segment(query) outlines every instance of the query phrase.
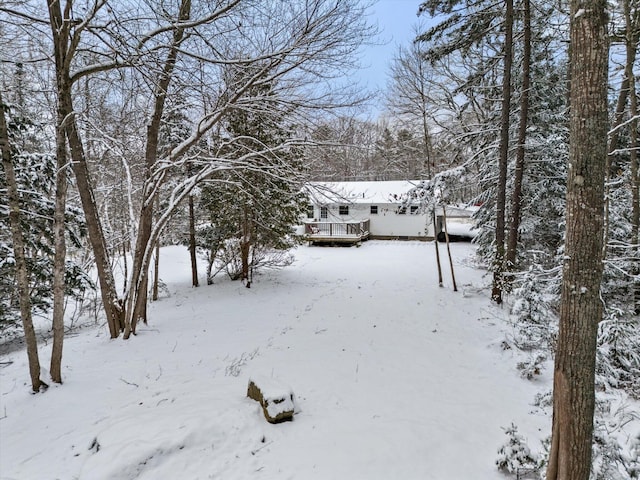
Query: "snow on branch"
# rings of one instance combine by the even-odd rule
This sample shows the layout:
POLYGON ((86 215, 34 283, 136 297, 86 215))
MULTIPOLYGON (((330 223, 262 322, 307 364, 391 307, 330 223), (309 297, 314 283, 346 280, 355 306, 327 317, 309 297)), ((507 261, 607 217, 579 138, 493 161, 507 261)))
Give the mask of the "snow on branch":
POLYGON ((463 166, 454 168, 436 174, 431 180, 423 180, 416 186, 408 191, 404 200, 405 206, 418 204, 420 211, 431 213, 439 205, 448 203, 452 201, 453 193, 457 187, 463 180, 467 169, 463 166))

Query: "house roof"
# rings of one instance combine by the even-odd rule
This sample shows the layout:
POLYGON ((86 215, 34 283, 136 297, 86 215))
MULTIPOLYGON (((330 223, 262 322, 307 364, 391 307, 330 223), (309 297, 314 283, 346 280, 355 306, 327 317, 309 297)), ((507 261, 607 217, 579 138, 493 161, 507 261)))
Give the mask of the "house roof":
POLYGON ((349 203, 382 204, 387 203, 401 203, 408 191, 416 186, 421 182, 418 180, 411 180, 409 181, 363 181, 341 182, 309 182, 305 187, 313 202, 318 204, 349 203))
MULTIPOLYGON (((400 204, 405 201, 407 193, 421 183, 419 180, 408 180, 406 181, 362 181, 340 182, 308 182, 304 188, 313 202, 318 205, 343 204, 400 204)), ((461 218, 470 217, 479 208, 466 205, 446 205, 446 216, 452 218, 461 218)), ((436 208, 436 215, 443 215, 443 206, 439 204, 436 208)), ((420 200, 416 198, 408 203, 420 204, 420 200)))

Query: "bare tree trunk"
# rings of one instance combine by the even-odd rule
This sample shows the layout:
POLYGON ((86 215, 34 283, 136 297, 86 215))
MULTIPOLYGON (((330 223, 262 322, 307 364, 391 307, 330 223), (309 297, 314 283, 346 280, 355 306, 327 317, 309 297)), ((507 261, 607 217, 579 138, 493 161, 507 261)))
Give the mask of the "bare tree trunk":
MULTIPOLYGON (((609 197, 608 193, 609 187, 609 179, 612 171, 611 162, 618 148, 621 130, 619 127, 623 121, 627 99, 633 100, 630 96, 630 92, 635 92, 635 85, 630 85, 633 81, 633 67, 637 54, 637 44, 636 33, 637 25, 634 28, 631 11, 631 5, 629 0, 625 0, 623 4, 625 23, 626 36, 624 40, 626 48, 626 62, 625 71, 618 96, 614 116, 612 127, 612 131, 609 138, 605 186, 606 184, 605 223, 605 233, 604 246, 605 256, 607 251, 609 228, 609 197)), ((635 152, 631 149, 632 156, 635 152)))
POLYGON ((520 114, 518 134, 518 142, 516 152, 516 160, 514 176, 514 184, 511 202, 511 214, 506 255, 506 267, 508 271, 512 271, 516 262, 519 229, 521 217, 522 187, 525 161, 525 148, 528 119, 530 80, 531 34, 531 23, 530 0, 523 0, 523 53, 522 76, 522 92, 520 102, 520 114))
POLYGON ((197 266, 196 235, 195 225, 195 221, 194 202, 193 195, 189 195, 189 247, 191 263, 192 279, 192 287, 199 287, 197 266))
MULTIPOLYGON (((630 100, 629 117, 632 119, 629 126, 630 130, 630 185, 632 193, 631 236, 631 244, 636 251, 640 251, 639 240, 640 214, 640 181, 638 163, 638 115, 636 85, 633 69, 637 52, 638 40, 638 24, 632 20, 631 0, 625 0, 624 9, 626 32, 626 67, 625 78, 628 82, 629 100, 630 100)), ((634 311, 636 315, 640 314, 640 281, 638 277, 640 267, 637 260, 632 273, 637 277, 634 283, 634 311)))
MULTIPOLYGON (((158 186, 150 176, 158 156, 158 141, 167 92, 170 85, 180 46, 184 37, 184 27, 178 26, 173 33, 173 39, 170 47, 157 85, 154 94, 154 107, 150 122, 147 128, 147 133, 145 153, 145 187, 143 193, 143 201, 140 214, 132 271, 132 279, 130 284, 131 292, 128 298, 124 337, 128 339, 131 333, 135 334, 136 324, 141 319, 146 323, 146 311, 148 280, 148 263, 144 262, 146 249, 149 245, 153 223, 153 205, 158 186)), ((191 0, 181 0, 178 21, 183 22, 190 18, 191 0)))
POLYGON ((434 235, 434 239, 436 254, 437 265, 438 275, 439 287, 443 287, 443 278, 440 257, 439 253, 438 238, 437 239, 438 234, 435 210, 435 206, 434 205, 433 217, 434 235))
MULTIPOLYGON (((123 285, 123 295, 127 291, 128 271, 128 257, 127 259, 128 252, 127 245, 129 244, 128 240, 124 240, 122 243, 122 251, 123 273, 124 280, 123 285)), ((123 231, 123 238, 126 238, 126 233, 127 232, 123 231)))
POLYGON ((567 184, 566 240, 560 314, 560 325, 554 371, 553 416, 552 440, 546 480, 589 480, 591 467, 593 422, 595 399, 594 383, 597 331, 603 308, 600 296, 603 266, 602 253, 604 222, 604 186, 607 149, 608 112, 607 103, 608 45, 606 3, 602 0, 571 0, 570 31, 571 45, 570 68, 571 88, 569 174, 567 184))
POLYGON ((160 246, 160 242, 158 238, 155 242, 154 268, 154 272, 152 296, 152 301, 157 301, 159 297, 159 264, 160 246))
POLYGON ((424 65, 422 61, 418 63, 420 87, 420 101, 423 139, 424 145, 424 149, 427 167, 426 173, 428 180, 432 178, 433 173, 432 166, 435 170, 435 164, 432 157, 431 138, 427 121, 428 119, 427 105, 428 99, 424 87, 424 78, 425 78, 423 69, 424 65))
MULTIPOLYGON (((635 246, 636 253, 640 251, 639 238, 640 216, 640 181, 638 151, 640 147, 638 140, 638 120, 637 95, 633 87, 631 99, 630 115, 636 119, 631 122, 630 149, 631 177, 632 203, 632 219, 631 244, 635 246)), ((634 273, 635 277, 634 288, 634 311, 636 315, 640 315, 640 281, 639 277, 640 271, 640 266, 636 260, 634 273)), ((631 80, 631 85, 634 85, 634 77, 632 75, 631 80)))
POLYGON ((7 187, 7 193, 9 208, 9 216, 15 262, 16 276, 22 324, 24 331, 32 389, 34 393, 40 392, 41 388, 46 388, 47 384, 40 380, 40 365, 38 355, 37 342, 32 320, 30 295, 29 274, 25 254, 24 238, 22 233, 19 197, 10 144, 5 114, 6 107, 2 99, 0 90, 0 146, 7 187))
POLYGON ((71 117, 67 119, 65 129, 70 148, 72 160, 72 166, 87 225, 88 231, 99 279, 102 300, 110 332, 111 338, 117 338, 123 329, 123 314, 122 303, 118 296, 111 266, 110 257, 103 231, 97 205, 95 200, 83 146, 78 134, 76 122, 72 116, 73 108, 71 104, 71 96, 70 92, 64 95, 68 100, 68 111, 71 117))
POLYGON ((71 16, 71 4, 67 3, 63 16, 59 0, 48 3, 54 50, 59 117, 64 119, 64 129, 70 149, 73 169, 86 221, 99 279, 102 300, 109 327, 111 337, 116 338, 122 328, 122 309, 116 290, 107 247, 94 196, 84 150, 78 131, 75 119, 71 92, 70 61, 77 45, 70 45, 70 30, 73 23, 71 16))
MULTIPOLYGON (((155 252, 153 266, 154 271, 152 291, 152 301, 157 301, 159 297, 159 267, 160 245, 160 239, 156 237, 154 248, 155 248, 155 252)), ((159 209, 159 199, 157 199, 158 207, 159 209)))
POLYGON ((242 237, 240 242, 241 264, 242 271, 241 274, 241 279, 246 282, 245 284, 247 288, 250 288, 251 284, 249 276, 249 260, 251 244, 251 233, 248 215, 247 207, 245 204, 243 211, 242 237))
POLYGON ((53 229, 55 250, 53 276, 53 316, 52 320, 53 340, 50 367, 51 380, 56 383, 62 383, 62 376, 61 371, 64 335, 65 267, 66 257, 65 222, 66 199, 68 182, 67 177, 67 170, 68 166, 65 134, 64 129, 64 112, 59 108, 56 131, 56 163, 57 167, 56 174, 56 188, 54 222, 53 229))
POLYGON ((450 242, 447 227, 446 207, 443 203, 442 207, 443 211, 443 221, 447 251, 450 267, 452 278, 453 290, 457 292, 457 285, 455 277, 454 268, 450 248, 450 242))
POLYGON ((513 9, 513 0, 506 0, 504 50, 504 68, 502 92, 501 130, 500 137, 496 210, 496 228, 495 235, 496 249, 493 270, 493 284, 491 297, 497 304, 501 304, 504 279, 505 257, 505 231, 506 189, 509 145, 509 134, 511 91, 511 80, 513 29, 514 14, 513 9))

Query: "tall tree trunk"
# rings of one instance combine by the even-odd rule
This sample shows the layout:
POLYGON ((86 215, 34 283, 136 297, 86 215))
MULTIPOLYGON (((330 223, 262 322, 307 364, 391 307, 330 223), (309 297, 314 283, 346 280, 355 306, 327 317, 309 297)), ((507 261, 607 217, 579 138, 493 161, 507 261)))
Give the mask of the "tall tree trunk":
POLYGON ((189 195, 189 247, 191 263, 192 279, 192 287, 199 287, 197 265, 196 234, 195 225, 195 221, 194 200, 193 195, 189 195))
POLYGON ((519 229, 521 217, 522 185, 525 161, 525 148, 528 119, 530 80, 531 34, 531 23, 530 0, 523 0, 523 52, 522 75, 522 92, 520 102, 520 113, 514 177, 514 184, 511 201, 511 213, 506 255, 506 270, 512 271, 516 262, 519 229))
POLYGON ((637 54, 637 36, 636 32, 637 26, 634 26, 632 18, 630 0, 625 0, 623 4, 625 23, 626 36, 624 40, 626 48, 626 63, 625 70, 617 100, 613 120, 612 131, 609 137, 607 162, 605 174, 606 174, 605 219, 605 233, 604 250, 606 255, 610 225, 609 220, 609 198, 608 191, 609 179, 613 169, 611 165, 619 145, 620 135, 622 129, 618 128, 623 123, 627 100, 630 99, 630 93, 634 87, 629 83, 633 81, 633 67, 637 54))
MULTIPOLYGON (((631 244, 636 251, 640 251, 639 240, 640 214, 640 181, 638 163, 638 115, 636 85, 633 69, 637 52, 638 40, 638 30, 637 19, 634 24, 632 16, 631 0, 624 0, 624 9, 626 32, 626 57, 625 77, 628 81, 629 101, 630 99, 629 117, 632 119, 629 126, 630 130, 630 185, 632 193, 631 236, 631 244)), ((637 277, 640 273, 640 260, 636 260, 633 272, 636 278, 634 285, 634 311, 636 315, 640 314, 640 281, 637 277)))
POLYGON ((501 127, 500 135, 496 208, 495 255, 493 269, 493 284, 491 298, 498 304, 502 304, 502 294, 504 285, 505 253, 505 228, 506 188, 508 163, 511 89, 511 82, 513 30, 514 13, 513 8, 513 0, 506 0, 504 50, 504 56, 502 94, 501 127))
POLYGON ((94 195, 86 158, 81 140, 79 136, 71 102, 71 91, 64 93, 63 98, 66 98, 66 108, 69 113, 69 117, 65 124, 65 130, 70 149, 72 161, 72 166, 87 225, 87 228, 98 275, 102 300, 110 332, 111 338, 117 338, 123 329, 123 317, 124 313, 121 301, 118 296, 111 266, 110 257, 94 195))
POLYGON ((429 130, 427 105, 428 101, 424 83, 425 73, 423 69, 424 64, 422 60, 418 62, 420 89, 420 100, 422 128, 422 132, 424 145, 424 151, 427 169, 426 172, 428 179, 431 179, 433 174, 433 170, 435 170, 435 164, 433 158, 432 159, 431 136, 429 130))
MULTIPOLYGON (((180 46, 184 37, 184 27, 178 26, 173 33, 173 38, 159 79, 154 92, 154 108, 147 131, 145 154, 145 187, 143 191, 143 200, 139 220, 135 249, 133 258, 132 277, 127 303, 124 338, 128 339, 131 333, 135 334, 136 324, 141 318, 146 324, 146 312, 149 265, 144 261, 146 251, 149 246, 153 224, 153 205, 159 185, 158 180, 152 178, 152 172, 158 156, 158 142, 161 122, 165 105, 167 92, 171 81, 180 46)), ((178 21, 183 22, 190 18, 191 0, 181 0, 178 21)))
POLYGON ((65 217, 67 190, 68 183, 67 178, 67 156, 66 141, 64 129, 64 112, 59 107, 58 112, 56 132, 56 187, 54 221, 53 229, 55 250, 53 276, 53 306, 52 319, 53 341, 50 368, 50 374, 53 382, 62 383, 62 376, 61 371, 64 335, 65 268, 66 258, 65 217))
POLYGON ((560 325, 554 371, 553 418, 552 437, 547 480, 589 480, 591 466, 593 422, 595 398, 594 385, 596 346, 598 324, 602 317, 602 305, 600 294, 603 266, 602 258, 604 203, 604 186, 607 151, 607 136, 608 124, 607 101, 608 46, 606 4, 605 0, 572 0, 570 15, 570 35, 571 45, 570 68, 571 87, 569 173, 567 184, 566 240, 560 312, 560 325))
POLYGON ((47 386, 40 378, 40 364, 38 355, 37 342, 32 320, 29 278, 29 273, 26 260, 24 240, 22 232, 19 196, 8 133, 8 128, 5 116, 6 106, 3 101, 0 90, 0 146, 7 187, 7 193, 9 208, 9 217, 14 253, 17 285, 22 323, 25 337, 32 389, 36 393, 47 386))
POLYGON ((122 329, 123 312, 117 293, 110 262, 109 254, 103 232, 94 196, 84 150, 80 137, 75 119, 71 92, 70 65, 70 59, 73 55, 75 46, 69 44, 70 30, 72 24, 71 13, 71 4, 67 3, 63 16, 59 0, 48 3, 54 50, 59 117, 64 119, 64 128, 70 150, 73 169, 87 225, 91 245, 97 269, 103 306, 106 315, 111 337, 116 338, 122 329))

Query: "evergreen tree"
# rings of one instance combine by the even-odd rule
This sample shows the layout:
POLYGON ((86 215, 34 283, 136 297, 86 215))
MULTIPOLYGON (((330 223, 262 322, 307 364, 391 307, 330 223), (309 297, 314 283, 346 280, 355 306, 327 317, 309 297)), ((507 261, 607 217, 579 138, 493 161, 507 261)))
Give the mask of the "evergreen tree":
MULTIPOLYGON (((25 253, 29 275, 31 303, 35 313, 46 315, 50 312, 53 292, 52 287, 54 247, 52 233, 54 209, 56 166, 55 157, 47 151, 46 143, 42 141, 44 129, 29 118, 9 110, 7 114, 7 126, 21 208, 21 227, 25 244, 25 253)), ((19 319, 18 294, 16 288, 15 265, 9 223, 9 208, 6 195, 2 195, 0 223, 0 331, 15 325, 19 319)), ((81 299, 85 290, 92 287, 92 283, 82 268, 69 259, 66 268, 65 278, 67 294, 81 299)), ((86 230, 81 211, 69 204, 66 215, 67 219, 66 232, 72 248, 79 249, 84 246, 83 239, 86 230)), ((0 172, 0 191, 7 192, 6 176, 4 170, 0 172)))
MULTIPOLYGON (((248 288, 252 285, 254 270, 265 265, 274 266, 287 259, 281 253, 292 247, 297 241, 292 234, 292 227, 297 224, 305 208, 305 199, 301 192, 303 167, 301 153, 292 149, 278 150, 286 141, 289 135, 284 125, 285 117, 278 109, 277 99, 272 96, 271 85, 267 82, 253 88, 247 94, 251 109, 235 108, 230 111, 225 122, 226 136, 220 139, 221 143, 227 144, 225 156, 232 160, 246 159, 232 171, 219 173, 204 185, 202 192, 201 206, 209 212, 210 227, 201 233, 201 239, 208 243, 210 266, 216 259, 223 264, 232 279, 241 279, 248 288)), ((208 279, 211 283, 211 273, 208 279)))

